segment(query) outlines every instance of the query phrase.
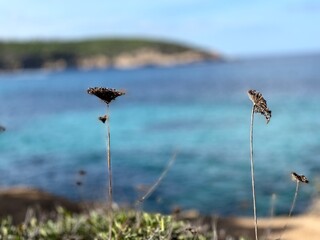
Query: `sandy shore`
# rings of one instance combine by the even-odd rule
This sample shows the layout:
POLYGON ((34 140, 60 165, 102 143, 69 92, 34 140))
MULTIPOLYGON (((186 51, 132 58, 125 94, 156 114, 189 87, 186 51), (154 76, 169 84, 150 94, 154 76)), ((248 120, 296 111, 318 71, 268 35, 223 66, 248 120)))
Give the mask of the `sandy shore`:
MULTIPOLYGON (((320 240, 320 213, 318 208, 314 211, 289 218, 285 216, 279 216, 271 218, 258 218, 258 224, 259 240, 277 240, 281 235, 281 240, 320 240)), ((254 232, 254 221, 252 217, 207 217, 201 216, 195 211, 191 211, 181 212, 180 219, 190 221, 195 230, 199 232, 213 231, 215 228, 219 240, 224 239, 228 239, 228 236, 234 237, 232 239, 242 239, 239 237, 245 237, 245 239, 255 239, 254 232)))
MULTIPOLYGON (((258 220, 259 233, 266 237, 260 239, 278 239, 283 231, 283 227, 287 224, 286 231, 282 235, 281 239, 286 240, 320 240, 320 216, 313 215, 309 214, 304 215, 296 216, 289 219, 286 217, 277 217, 272 219, 268 218, 258 220)), ((229 219, 230 223, 231 231, 237 231, 241 232, 241 229, 244 234, 248 236, 253 237, 253 222, 252 218, 236 218, 232 219, 229 219)))
MULTIPOLYGON (((81 212, 81 206, 65 199, 36 189, 19 187, 0 190, 0 219, 8 215, 12 215, 15 223, 23 222, 28 209, 32 208, 38 210, 40 214, 52 212, 56 206, 62 206, 72 212, 81 212)), ((262 237, 260 239, 278 239, 284 227, 287 224, 286 230, 281 239, 284 240, 320 240, 320 201, 314 203, 311 211, 305 214, 289 218, 285 217, 266 218, 258 219, 259 231, 260 236, 268 236, 268 238, 262 237)), ((246 217, 231 217, 227 218, 219 217, 214 218, 201 216, 195 211, 183 211, 177 216, 183 220, 190 221, 198 231, 212 231, 215 225, 219 239, 226 239, 227 236, 232 236, 236 238, 241 236, 254 239, 253 219, 246 217)))

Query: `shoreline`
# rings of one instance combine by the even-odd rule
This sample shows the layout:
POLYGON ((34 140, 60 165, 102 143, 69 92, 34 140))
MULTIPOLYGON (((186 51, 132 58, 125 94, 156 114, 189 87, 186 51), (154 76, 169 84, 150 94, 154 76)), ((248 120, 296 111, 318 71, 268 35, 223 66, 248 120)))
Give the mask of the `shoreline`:
MULTIPOLYGON (((87 212, 96 209, 103 208, 103 204, 94 204, 76 203, 59 196, 54 195, 41 190, 27 187, 13 187, 9 188, 0 188, 0 217, 3 218, 7 215, 11 215, 14 223, 23 222, 28 211, 33 207, 38 213, 38 217, 42 214, 48 214, 53 211, 57 206, 61 206, 70 212, 78 214, 87 212)), ((258 225, 260 234, 268 234, 271 240, 277 238, 282 231, 283 227, 287 224, 287 229, 284 235, 284 239, 299 240, 303 239, 314 240, 319 239, 320 233, 320 228, 317 226, 320 221, 320 201, 316 200, 312 208, 308 211, 300 215, 295 215, 290 218, 284 216, 266 217, 258 219, 258 225)), ((253 221, 253 217, 234 216, 230 217, 210 216, 201 215, 195 210, 184 210, 172 213, 171 216, 177 219, 190 223, 192 227, 198 231, 212 231, 213 225, 217 228, 217 232, 220 237, 231 235, 232 237, 243 236, 252 238, 254 233, 253 221)))
POLYGON ((72 70, 79 71, 84 71, 107 70, 128 71, 132 70, 147 69, 156 69, 160 68, 162 69, 178 67, 190 66, 198 64, 209 63, 220 63, 226 61, 222 59, 217 60, 207 59, 201 59, 196 61, 176 62, 175 63, 171 62, 160 64, 151 63, 147 63, 139 65, 130 64, 123 66, 108 65, 101 67, 84 67, 80 66, 57 68, 50 67, 30 68, 5 69, 0 69, 0 74, 13 74, 18 73, 39 72, 60 72, 72 70))

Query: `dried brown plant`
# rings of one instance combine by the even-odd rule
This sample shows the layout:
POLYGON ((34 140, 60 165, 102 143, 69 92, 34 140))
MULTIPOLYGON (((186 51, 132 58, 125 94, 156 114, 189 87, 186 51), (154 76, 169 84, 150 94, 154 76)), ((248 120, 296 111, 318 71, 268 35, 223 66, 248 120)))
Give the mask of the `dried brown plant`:
POLYGON ((268 108, 266 100, 263 97, 261 93, 255 90, 249 90, 248 93, 248 95, 250 99, 253 103, 254 107, 254 112, 256 113, 260 113, 265 116, 267 123, 268 124, 271 118, 271 110, 268 108))
POLYGON ((108 116, 106 115, 102 116, 100 116, 99 119, 103 124, 108 120, 108 116))
POLYGON ((99 98, 107 104, 108 104, 114 100, 118 97, 124 95, 125 93, 124 91, 120 91, 115 89, 109 88, 97 87, 93 87, 95 88, 90 88, 87 90, 88 94, 90 94, 94 95, 99 98))
POLYGON ((255 231, 255 240, 258 240, 258 226, 256 208, 256 203, 255 184, 254 169, 253 148, 253 129, 254 117, 254 113, 260 113, 265 116, 267 123, 270 121, 271 115, 271 111, 268 109, 266 100, 263 97, 261 93, 255 90, 248 90, 248 95, 250 99, 253 103, 251 114, 250 135, 250 152, 251 174, 252 190, 253 206, 254 223, 255 231))
POLYGON ((88 94, 94 95, 100 99, 107 104, 107 112, 105 116, 99 117, 99 120, 106 124, 107 128, 107 154, 108 176, 108 207, 110 216, 109 231, 109 239, 113 238, 112 237, 112 206, 113 198, 112 177, 111 157, 110 142, 110 138, 109 109, 109 104, 118 97, 123 95, 126 93, 125 92, 110 88, 96 87, 92 87, 94 88, 89 88, 87 91, 88 94))
POLYGON ((293 172, 292 171, 291 176, 293 181, 296 181, 304 183, 309 183, 309 180, 303 175, 298 175, 297 173, 293 172))
MULTIPOLYGON (((294 197, 292 202, 290 210, 288 216, 288 218, 290 218, 292 214, 293 210, 295 206, 296 201, 299 189, 299 184, 302 183, 309 183, 309 180, 304 175, 300 175, 295 172, 292 172, 291 175, 292 180, 296 182, 296 185, 294 197)), ((288 226, 287 222, 286 224, 283 228, 281 232, 280 237, 276 240, 281 240, 281 239, 287 228, 287 224, 288 226)))

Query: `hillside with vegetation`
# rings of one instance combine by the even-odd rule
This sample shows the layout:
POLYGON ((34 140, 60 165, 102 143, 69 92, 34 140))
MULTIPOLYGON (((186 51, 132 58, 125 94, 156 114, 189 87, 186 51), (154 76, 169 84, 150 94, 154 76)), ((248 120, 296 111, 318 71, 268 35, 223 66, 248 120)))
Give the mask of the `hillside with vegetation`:
POLYGON ((84 69, 113 67, 118 68, 130 68, 146 66, 162 66, 193 63, 195 62, 221 59, 218 54, 195 48, 184 45, 169 42, 139 39, 98 39, 94 40, 72 41, 43 41, 17 42, 0 42, 0 70, 30 69, 45 68, 53 69, 76 68, 84 69))

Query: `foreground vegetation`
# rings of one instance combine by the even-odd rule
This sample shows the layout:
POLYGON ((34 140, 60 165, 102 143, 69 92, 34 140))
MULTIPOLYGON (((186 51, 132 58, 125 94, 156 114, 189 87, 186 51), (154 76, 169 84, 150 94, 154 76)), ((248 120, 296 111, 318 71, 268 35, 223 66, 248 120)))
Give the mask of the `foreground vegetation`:
MULTIPOLYGON (((39 221, 36 217, 28 217, 25 222, 18 225, 13 225, 10 218, 2 220, 0 228, 1 239, 98 239, 108 239, 108 234, 109 218, 107 213, 101 210, 99 211, 95 210, 85 214, 72 214, 58 207, 58 212, 53 221, 52 219, 39 221)), ((151 214, 132 211, 127 212, 121 211, 116 211, 113 216, 112 239, 201 239, 209 239, 213 237, 209 235, 207 236, 200 234, 183 222, 175 220, 173 216, 166 216, 158 214, 151 214)))

